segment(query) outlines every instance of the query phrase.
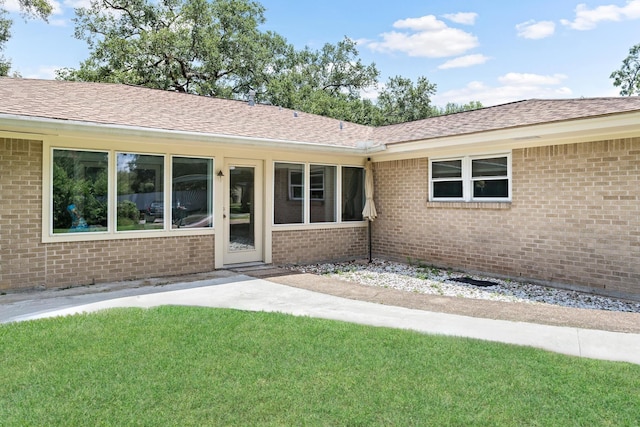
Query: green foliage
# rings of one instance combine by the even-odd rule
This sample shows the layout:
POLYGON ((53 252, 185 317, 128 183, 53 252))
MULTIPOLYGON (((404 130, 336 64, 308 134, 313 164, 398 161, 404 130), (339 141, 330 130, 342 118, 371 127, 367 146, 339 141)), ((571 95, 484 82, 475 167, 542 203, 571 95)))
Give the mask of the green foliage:
MULTIPOLYGON (((58 79, 132 84, 167 90, 242 100, 253 91, 256 101, 361 124, 372 125, 392 124, 425 118, 443 113, 431 105, 430 98, 435 92, 435 86, 422 76, 415 85, 408 79, 397 77, 390 79, 376 103, 362 96, 362 91, 377 89, 379 72, 375 65, 363 63, 354 41, 346 38, 335 44, 326 43, 320 50, 304 49, 298 51, 277 33, 260 31, 259 27, 265 22, 264 9, 259 3, 249 0, 165 0, 158 2, 151 0, 93 0, 90 7, 76 9, 76 37, 87 42, 91 55, 76 69, 67 68, 56 71, 58 79)), ((476 108, 479 104, 471 103, 464 107, 448 106, 442 111, 476 108)))
POLYGON ((640 95, 640 43, 630 48, 628 57, 623 60, 621 68, 613 72, 609 77, 614 80, 613 85, 616 87, 620 87, 620 96, 630 96, 636 94, 640 95))
POLYGON ((432 336, 412 332, 273 313, 257 313, 232 310, 169 306, 149 309, 117 309, 99 313, 0 325, 0 419, 3 425, 150 425, 200 426, 205 425, 480 425, 501 426, 528 425, 551 426, 636 425, 640 417, 640 366, 570 357, 534 349, 459 338, 432 336))
MULTIPOLYGON (((0 9, 0 53, 4 48, 4 46, 10 37, 10 27, 12 23, 10 19, 6 17, 6 11, 0 9)), ((7 76, 10 69, 11 63, 4 56, 0 55, 0 76, 7 76)))
POLYGON ((382 125, 393 124, 417 120, 437 115, 437 112, 431 104, 431 96, 435 94, 436 90, 436 85, 429 82, 426 77, 419 77, 415 86, 410 79, 398 76, 390 78, 386 85, 379 95, 377 104, 381 111, 382 125))
POLYGON ((167 0, 159 2, 148 0, 93 0, 90 7, 76 9, 76 37, 87 42, 91 51, 90 56, 77 70, 65 69, 58 71, 58 79, 126 83, 167 90, 230 98, 248 93, 248 89, 263 86, 269 71, 289 48, 282 37, 270 32, 261 32, 258 28, 264 21, 264 8, 257 2, 246 0, 167 0))
POLYGON ((124 227, 138 223, 140 217, 140 213, 135 203, 129 200, 125 200, 118 203, 117 207, 118 227, 122 226, 124 227))
POLYGON ((70 173, 74 166, 71 160, 62 158, 55 161, 53 165, 53 223, 54 229, 71 228, 71 217, 66 207, 71 204, 75 204, 79 212, 89 225, 107 225, 107 196, 108 178, 106 169, 100 170, 94 180, 88 179, 71 178, 70 173))

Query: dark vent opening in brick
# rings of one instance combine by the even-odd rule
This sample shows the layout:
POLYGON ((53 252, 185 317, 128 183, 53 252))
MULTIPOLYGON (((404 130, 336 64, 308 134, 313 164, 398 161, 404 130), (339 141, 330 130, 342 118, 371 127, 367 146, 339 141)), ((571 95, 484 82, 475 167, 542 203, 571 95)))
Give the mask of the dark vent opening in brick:
POLYGON ((497 283, 489 281, 483 280, 478 280, 470 278, 466 278, 462 277, 463 278, 455 278, 449 279, 452 281, 464 283, 469 284, 480 287, 487 287, 496 285, 497 283))

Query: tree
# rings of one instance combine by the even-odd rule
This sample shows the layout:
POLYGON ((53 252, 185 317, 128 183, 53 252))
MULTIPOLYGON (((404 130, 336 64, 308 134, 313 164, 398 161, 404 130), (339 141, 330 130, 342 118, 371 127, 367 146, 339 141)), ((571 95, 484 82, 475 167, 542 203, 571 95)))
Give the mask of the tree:
POLYGON ((385 87, 380 93, 378 97, 377 105, 381 112, 382 121, 379 125, 385 125, 417 120, 433 116, 438 115, 438 111, 435 107, 431 105, 431 96, 436 93, 436 85, 429 82, 426 77, 419 77, 415 85, 410 79, 397 76, 389 79, 385 87))
POLYGON ((447 103, 445 107, 437 109, 437 115, 445 115, 473 110, 483 108, 482 102, 477 101, 472 101, 466 104, 447 103))
POLYGON ((628 57, 623 60, 621 68, 613 72, 609 77, 614 80, 613 85, 616 87, 620 87, 620 96, 630 96, 634 94, 640 94, 640 43, 630 48, 628 57))
MULTIPOLYGON (((45 0, 18 0, 23 14, 23 16, 31 18, 40 18, 46 21, 52 10, 52 6, 45 0)), ((12 20, 8 18, 6 10, 0 7, 0 53, 2 52, 11 35, 10 30, 12 20)), ((10 61, 0 54, 0 76, 7 76, 11 66, 10 61)), ((0 6, 4 3, 0 0, 0 6)))
POLYGON ((366 111, 365 115, 372 113, 373 103, 361 99, 361 91, 367 88, 376 86, 379 72, 374 64, 365 65, 359 57, 355 42, 346 37, 335 45, 327 43, 318 52, 307 48, 300 51, 291 51, 280 69, 274 70, 259 98, 272 104, 307 112, 351 121, 366 111))
POLYGON ((264 86, 270 73, 291 50, 283 38, 272 32, 261 32, 258 28, 264 21, 264 8, 258 3, 248 0, 92 0, 91 7, 77 9, 75 37, 86 41, 91 51, 90 57, 81 64, 79 69, 65 69, 57 71, 58 79, 127 83, 168 90, 229 98, 248 93, 249 89, 264 86))
POLYGON ((335 44, 326 43, 319 51, 308 48, 297 50, 276 33, 262 32, 258 27, 265 22, 263 6, 252 0, 92 0, 90 7, 76 9, 75 35, 89 44, 90 56, 76 69, 57 70, 58 79, 122 83, 223 98, 243 99, 253 92, 256 101, 368 125, 386 124, 419 119, 438 114, 439 110, 431 105, 430 99, 436 87, 422 76, 414 87, 412 80, 397 77, 390 80, 377 102, 363 98, 362 91, 377 88, 379 72, 374 64, 363 64, 354 41, 346 38, 335 44))

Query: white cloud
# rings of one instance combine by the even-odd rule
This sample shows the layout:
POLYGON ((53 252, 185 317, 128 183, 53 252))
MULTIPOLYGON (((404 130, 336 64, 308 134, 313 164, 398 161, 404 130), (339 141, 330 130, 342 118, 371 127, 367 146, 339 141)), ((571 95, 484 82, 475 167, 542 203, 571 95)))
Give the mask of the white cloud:
POLYGON ((445 18, 451 21, 459 24, 470 25, 474 24, 478 14, 473 12, 462 12, 460 13, 451 14, 447 14, 441 15, 445 18))
POLYGON ((64 0, 64 5, 71 8, 89 8, 91 5, 91 0, 64 0))
POLYGON ((562 24, 576 30, 589 30, 595 28, 599 22, 603 22, 607 21, 616 22, 623 20, 632 20, 640 18, 640 0, 629 0, 626 5, 621 7, 616 5, 605 5, 599 6, 593 9, 589 9, 587 5, 583 3, 578 5, 575 10, 576 14, 574 21, 564 19, 560 20, 562 24))
POLYGON ((516 29, 519 37, 522 37, 528 39, 540 39, 548 37, 554 34, 555 30, 555 23, 551 21, 542 21, 538 22, 531 20, 516 25, 516 29))
POLYGON ((374 51, 389 52, 402 52, 413 57, 421 57, 438 58, 459 55, 479 45, 476 36, 458 29, 448 27, 444 22, 431 15, 418 18, 411 18, 397 21, 393 24, 394 28, 407 31, 394 31, 381 34, 383 40, 378 42, 368 42, 367 46, 374 51))
POLYGON ((498 78, 499 82, 506 85, 516 85, 520 86, 531 85, 557 85, 567 78, 567 76, 562 74, 547 75, 543 75, 524 73, 516 73, 510 72, 498 78))
POLYGON ((534 98, 569 98, 574 95, 571 89, 561 84, 567 77, 560 74, 549 76, 521 73, 509 73, 498 78, 498 85, 491 86, 479 81, 472 81, 462 88, 443 92, 434 96, 434 103, 441 105, 451 102, 462 104, 472 101, 480 101, 484 106, 488 106, 534 98))
POLYGON ((439 66, 438 65, 438 69, 463 68, 481 64, 487 62, 490 58, 482 54, 474 54, 460 57, 447 61, 439 66))

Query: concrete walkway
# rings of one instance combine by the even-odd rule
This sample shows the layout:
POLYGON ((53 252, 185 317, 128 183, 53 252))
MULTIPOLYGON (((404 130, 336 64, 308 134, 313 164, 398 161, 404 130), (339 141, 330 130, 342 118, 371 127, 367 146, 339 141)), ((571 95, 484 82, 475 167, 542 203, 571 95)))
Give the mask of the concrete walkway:
POLYGON ((0 322, 19 321, 88 312, 117 307, 140 307, 145 308, 163 305, 180 305, 230 308, 251 311, 277 312, 357 323, 368 325, 412 330, 425 333, 464 337, 534 347, 569 355, 615 361, 623 361, 640 364, 640 334, 624 333, 469 317, 460 315, 432 312, 347 299, 280 284, 239 274, 227 273, 221 277, 204 280, 95 293, 37 298, 35 293, 32 299, 23 297, 13 301, 0 296, 0 322))

